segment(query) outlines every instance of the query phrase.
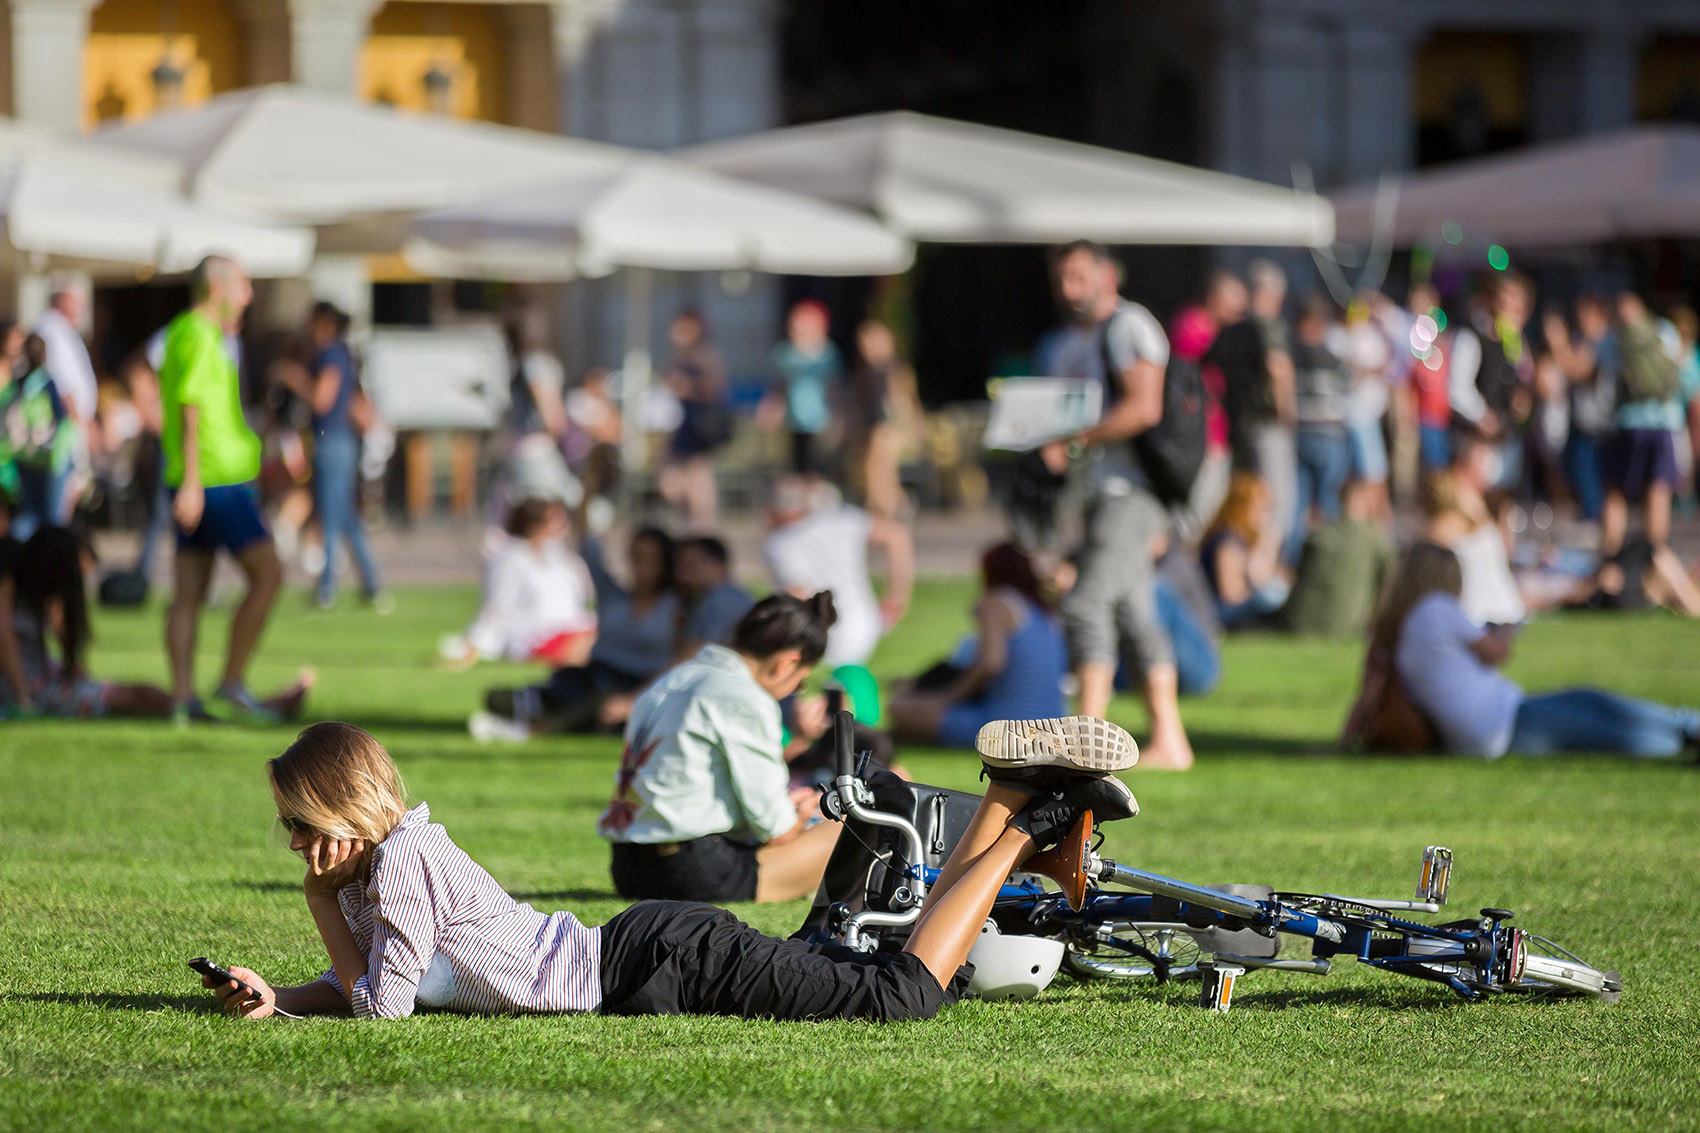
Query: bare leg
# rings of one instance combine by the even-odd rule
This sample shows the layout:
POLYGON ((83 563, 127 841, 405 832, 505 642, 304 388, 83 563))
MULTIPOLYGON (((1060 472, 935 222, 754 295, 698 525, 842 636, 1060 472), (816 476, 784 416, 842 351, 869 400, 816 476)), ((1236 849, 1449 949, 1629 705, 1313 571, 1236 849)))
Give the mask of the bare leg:
POLYGON ((226 688, 243 686, 247 665, 263 631, 282 579, 281 567, 273 543, 268 539, 256 543, 245 549, 237 560, 247 579, 247 590, 232 619, 223 683, 226 688))
MULTIPOLYGON (((977 939, 999 891, 1010 872, 1030 856, 1035 845, 1029 834, 1007 825, 950 887, 930 893, 923 913, 904 949, 921 960, 942 988, 949 985, 977 939)), ((951 860, 955 862, 964 847, 960 843, 951 860)))
POLYGON ((993 782, 989 787, 969 824, 944 865, 938 878, 929 889, 929 903, 954 886, 973 864, 994 845, 1011 819, 1027 805, 1031 795, 1021 790, 993 782))
POLYGON ((1612 489, 1607 494, 1602 508, 1600 553, 1603 558, 1609 558, 1622 548, 1627 531, 1628 517, 1628 502, 1620 490, 1612 489))
POLYGON ((1644 505, 1645 511, 1645 532, 1647 540, 1655 547, 1665 546, 1669 541, 1672 504, 1672 488, 1668 483, 1656 482, 1647 486, 1644 505))
POLYGON ((1178 705, 1178 680, 1175 667, 1170 664, 1152 665, 1146 673, 1142 689, 1149 713, 1150 723, 1150 737, 1142 750, 1140 767, 1164 770, 1185 770, 1193 764, 1194 756, 1180 716, 1178 705))
POLYGON ((841 823, 821 822, 803 832, 793 840, 778 846, 762 846, 757 852, 758 871, 756 901, 760 903, 787 901, 813 894, 819 887, 828 861, 836 844, 841 823))
POLYGON ((178 703, 186 703, 194 697, 194 660, 199 616, 207 596, 215 561, 211 554, 179 548, 174 555, 173 568, 174 580, 173 599, 166 618, 166 646, 172 681, 172 694, 178 703))
POLYGON ((1079 685, 1079 710, 1081 715, 1105 718, 1113 692, 1114 666, 1097 662, 1084 662, 1077 667, 1076 674, 1079 685))
POLYGON ((1689 617, 1700 616, 1700 587, 1688 574, 1677 555, 1667 546, 1657 546, 1653 554, 1651 574, 1646 583, 1649 596, 1655 601, 1689 617))

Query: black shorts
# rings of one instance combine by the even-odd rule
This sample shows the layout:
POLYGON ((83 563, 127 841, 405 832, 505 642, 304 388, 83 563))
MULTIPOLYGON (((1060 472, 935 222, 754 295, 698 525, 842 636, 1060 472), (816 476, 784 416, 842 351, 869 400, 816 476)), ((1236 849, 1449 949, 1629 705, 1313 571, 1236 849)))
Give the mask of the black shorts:
POLYGON ((711 835, 684 842, 655 845, 616 842, 612 847, 611 873, 617 894, 629 900, 651 899, 718 902, 754 900, 757 886, 757 847, 718 835, 711 835))
POLYGON ((859 1019, 889 1021, 931 1018, 943 1006, 959 999, 973 971, 965 965, 944 989, 917 958, 907 953, 859 953, 834 945, 812 945, 799 940, 768 937, 714 906, 666 901, 644 901, 620 913, 602 927, 601 977, 604 1014, 631 1015, 709 1014, 780 1020, 859 1019))

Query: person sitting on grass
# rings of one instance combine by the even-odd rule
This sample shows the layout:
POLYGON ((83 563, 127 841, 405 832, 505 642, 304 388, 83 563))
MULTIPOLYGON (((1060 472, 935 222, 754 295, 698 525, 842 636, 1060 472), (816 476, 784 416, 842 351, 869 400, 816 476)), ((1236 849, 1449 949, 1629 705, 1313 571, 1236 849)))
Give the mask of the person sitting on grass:
POLYGON ((1291 633, 1347 637, 1360 635, 1366 630, 1395 561, 1394 550, 1387 537, 1373 521, 1385 498, 1385 487, 1353 476, 1341 492, 1341 516, 1312 531, 1305 541, 1291 592, 1274 623, 1291 633))
POLYGON ((1410 549, 1378 618, 1371 647, 1390 650, 1393 668, 1411 703, 1431 722, 1447 751, 1494 759, 1509 751, 1544 755, 1564 751, 1611 752, 1664 759, 1676 756, 1700 740, 1700 710, 1670 707, 1591 687, 1531 695, 1497 670, 1509 655, 1514 630, 1504 626, 1483 627, 1469 618, 1458 600, 1463 588, 1463 571, 1456 553, 1437 544, 1421 543, 1410 549))
POLYGON ((256 1021, 280 1013, 399 1018, 422 1006, 479 1014, 598 1012, 609 1015, 705 1014, 780 1020, 858 1019, 891 1021, 929 1018, 964 993, 968 955, 1009 872, 1020 867, 1081 886, 1082 850, 1093 821, 1131 817, 1138 809, 1132 794, 1113 774, 1138 759, 1132 739, 1112 724, 1074 720, 995 723, 980 738, 989 789, 926 899, 926 906, 901 952, 854 952, 839 946, 767 937, 715 906, 667 901, 641 901, 598 928, 585 925, 568 911, 546 915, 513 899, 451 839, 423 801, 409 809, 400 775, 387 752, 372 736, 345 722, 314 724, 266 766, 279 822, 289 833, 289 848, 307 863, 302 890, 332 966, 317 982, 275 989, 249 967, 229 969, 248 986, 203 976, 230 1014, 256 1021))
POLYGON ((615 729, 624 724, 631 695, 672 665, 679 624, 679 599, 674 580, 674 546, 671 537, 656 527, 643 527, 633 534, 629 546, 632 586, 621 585, 607 568, 598 541, 588 539, 581 548, 596 591, 598 631, 586 665, 558 668, 544 684, 515 689, 493 689, 485 695, 486 712, 474 716, 469 726, 478 738, 521 738, 537 732, 578 733, 615 729))
POLYGON ((837 825, 817 824, 819 794, 811 787, 792 788, 783 749, 780 700, 792 695, 820 660, 836 615, 830 593, 806 599, 774 594, 756 605, 737 623, 729 646, 706 644, 694 659, 675 667, 638 698, 628 725, 614 796, 598 823, 598 833, 612 844, 611 872, 616 890, 622 897, 723 901, 784 901, 811 894, 818 886, 837 837, 837 825))
POLYGON ((1200 563, 1216 597, 1218 615, 1224 628, 1230 631, 1258 627, 1278 610, 1288 595, 1289 584, 1279 567, 1280 540, 1272 530, 1274 519, 1268 487, 1256 473, 1242 471, 1232 474, 1227 495, 1199 546, 1200 563))
POLYGON ((981 558, 982 591, 974 607, 976 630, 973 658, 941 687, 926 689, 913 686, 893 698, 888 707, 891 730, 897 738, 952 747, 971 747, 982 726, 996 719, 1054 717, 1066 710, 1062 682, 1068 671, 1067 646, 1031 557, 1015 544, 1005 542, 989 548, 981 558))
MULTIPOLYGON (((81 540, 65 527, 41 527, 23 545, 8 536, 0 539, 0 707, 6 714, 85 718, 107 716, 169 719, 174 708, 171 692, 154 686, 99 681, 88 674, 86 651, 92 637, 87 606, 87 567, 90 559, 81 540), (50 647, 57 644, 57 658, 50 647)), ((280 695, 259 703, 279 719, 298 717, 314 680, 310 670, 304 670, 297 683, 280 695)))
POLYGON ((738 622, 754 604, 754 599, 731 579, 730 554, 725 542, 716 536, 698 536, 681 540, 676 546, 676 572, 678 589, 685 608, 679 648, 680 660, 694 657, 703 645, 726 644, 738 622))
POLYGON ((563 542, 569 521, 565 506, 556 501, 528 497, 510 510, 503 538, 488 567, 484 598, 477 616, 465 634, 446 637, 440 649, 444 659, 457 668, 469 667, 482 658, 545 662, 558 667, 587 665, 597 634, 593 582, 584 561, 563 542))

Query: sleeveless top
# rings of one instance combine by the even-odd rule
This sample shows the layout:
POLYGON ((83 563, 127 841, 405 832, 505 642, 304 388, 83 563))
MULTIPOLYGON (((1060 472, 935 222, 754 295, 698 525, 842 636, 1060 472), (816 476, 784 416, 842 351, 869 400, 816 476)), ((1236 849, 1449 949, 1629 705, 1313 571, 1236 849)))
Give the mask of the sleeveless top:
POLYGON ((999 711, 1010 719, 1041 719, 1064 715, 1066 706, 1060 683, 1068 668, 1067 647, 1060 627, 1050 613, 1024 596, 1002 590, 1000 597, 1013 597, 1025 615, 1024 622, 1010 635, 1004 669, 988 682, 977 699, 987 705, 996 705, 999 711))

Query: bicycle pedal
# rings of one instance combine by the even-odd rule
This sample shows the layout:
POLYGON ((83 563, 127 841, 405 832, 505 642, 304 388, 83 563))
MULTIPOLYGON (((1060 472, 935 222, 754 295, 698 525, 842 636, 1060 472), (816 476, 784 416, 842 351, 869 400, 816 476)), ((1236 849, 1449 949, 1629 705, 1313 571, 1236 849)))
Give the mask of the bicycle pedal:
POLYGON ((1424 851, 1419 881, 1414 899, 1419 902, 1426 902, 1441 906, 1446 905, 1453 860, 1452 851, 1446 847, 1430 845, 1424 851))

